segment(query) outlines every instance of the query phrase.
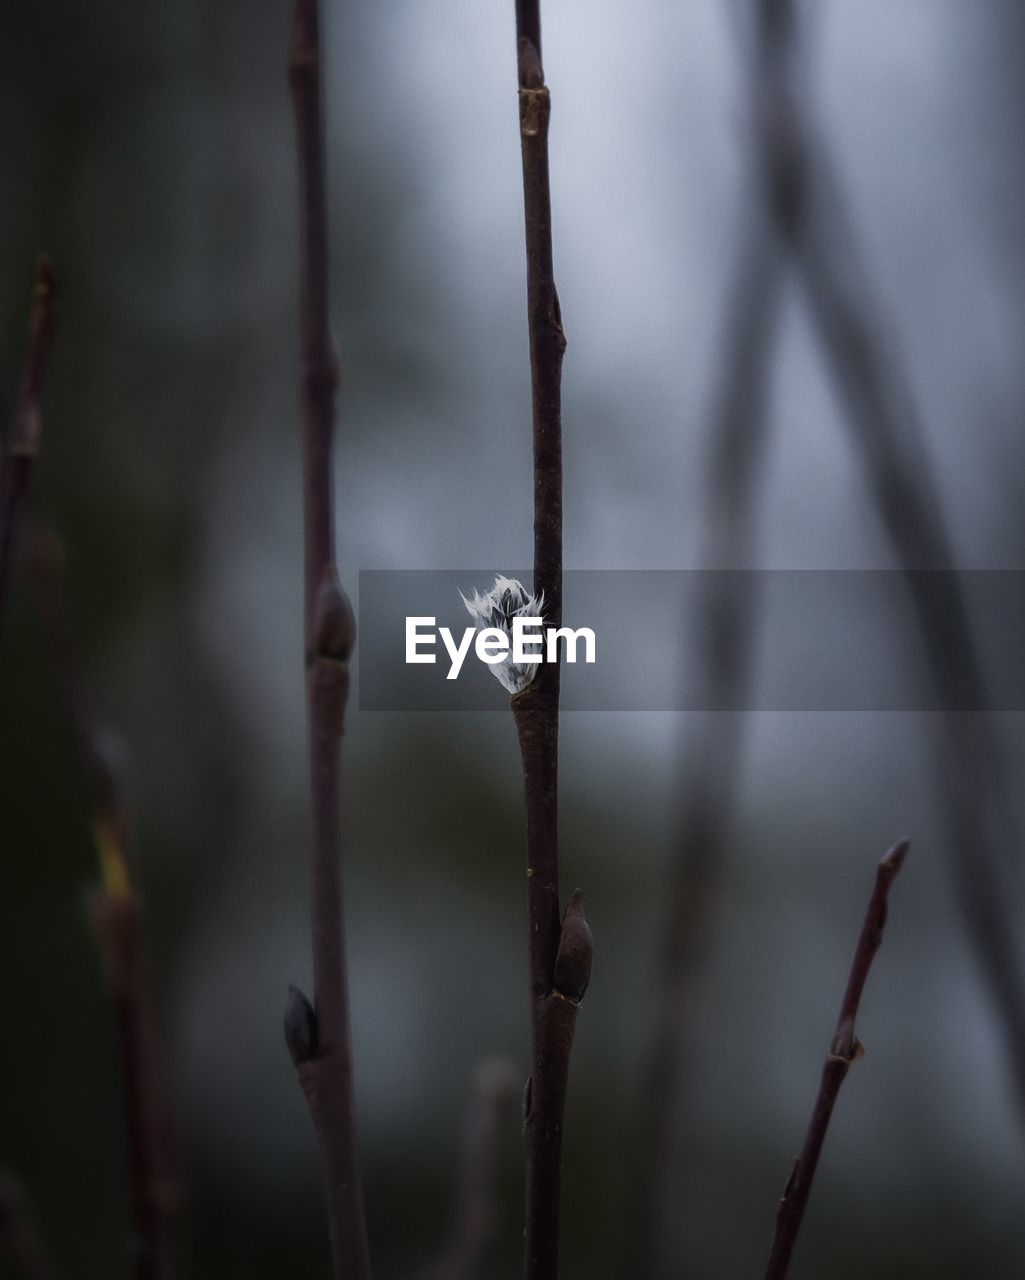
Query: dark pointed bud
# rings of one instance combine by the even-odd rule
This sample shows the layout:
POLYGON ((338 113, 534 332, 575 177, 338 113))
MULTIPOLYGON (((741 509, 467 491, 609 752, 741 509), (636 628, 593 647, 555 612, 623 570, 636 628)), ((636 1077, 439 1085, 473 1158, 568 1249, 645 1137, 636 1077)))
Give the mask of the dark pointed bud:
POLYGON ((541 89, 544 84, 542 67, 538 50, 530 39, 522 36, 518 42, 518 64, 520 87, 526 89, 541 89))
POLYGON ((578 1002, 582 999, 590 979, 593 951, 593 935, 584 915, 580 890, 575 890, 563 918, 554 972, 554 989, 565 998, 578 1002))
POLYGON ((36 298, 47 302, 55 293, 55 281, 52 261, 48 254, 42 252, 37 258, 35 266, 34 285, 36 298))
POLYGON ((318 591, 314 624, 315 655, 344 663, 348 661, 355 643, 355 621, 350 602, 338 583, 333 566, 329 566, 325 571, 318 591))
POLYGON ((316 1015, 313 1007, 303 992, 294 985, 290 985, 284 1018, 284 1030, 287 1047, 294 1063, 298 1066, 314 1057, 317 1051, 318 1037, 316 1015))

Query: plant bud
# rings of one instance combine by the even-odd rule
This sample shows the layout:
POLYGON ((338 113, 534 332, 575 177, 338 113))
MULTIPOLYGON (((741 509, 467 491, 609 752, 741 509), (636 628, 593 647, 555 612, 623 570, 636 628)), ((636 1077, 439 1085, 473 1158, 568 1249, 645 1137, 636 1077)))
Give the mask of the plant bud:
POLYGON ((554 988, 563 997, 578 1003, 582 1000, 590 979, 593 951, 593 935, 584 915, 580 890, 575 890, 563 918, 554 972, 554 988))

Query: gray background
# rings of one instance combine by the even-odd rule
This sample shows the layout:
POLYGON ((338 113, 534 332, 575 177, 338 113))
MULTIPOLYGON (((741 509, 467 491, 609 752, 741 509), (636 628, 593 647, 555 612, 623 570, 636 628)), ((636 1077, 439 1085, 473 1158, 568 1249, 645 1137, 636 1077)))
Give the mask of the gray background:
MULTIPOLYGON (((20 367, 32 258, 41 246, 55 255, 63 298, 34 503, 67 543, 67 582, 94 699, 132 747, 135 811, 159 1003, 189 1201, 194 1276, 326 1275, 326 1249, 312 1136, 279 1029, 287 982, 307 983, 293 145, 284 69, 289 17, 286 4, 56 2, 6 10, 0 42, 0 385, 10 406, 20 367)), ((690 1276, 756 1275, 766 1255, 775 1203, 805 1121, 875 859, 900 835, 915 840, 859 1028, 869 1050, 842 1095, 793 1274, 1009 1278, 1021 1271, 1023 1144, 997 1034, 952 894, 920 715, 753 713, 688 1102, 698 1120, 690 1276)), ((328 26, 334 309, 343 367, 337 495, 342 574, 352 589, 359 569, 521 565, 530 560, 530 445, 512 6, 394 0, 386 5, 331 5, 328 26)), ((565 325, 566 560, 573 569, 682 569, 699 564, 708 418, 742 222, 757 197, 747 153, 741 5, 589 2, 546 6, 557 276, 565 325)), ((961 568, 1025 568, 1021 526, 1025 189, 1020 141, 1025 15, 1011 0, 831 3, 805 6, 815 117, 835 153, 856 227, 920 407, 961 568)), ((503 715, 352 714, 345 781, 358 1100, 371 1234, 379 1276, 410 1276, 446 1233, 458 1125, 476 1059, 498 1049, 524 1069, 527 1031, 520 794, 513 725, 503 715)), ((0 1159, 23 1175, 60 1271, 82 1278, 126 1274, 126 1205, 111 1017, 80 899, 95 876, 79 774, 27 591, 14 598, 0 669, 0 977, 7 1027, 0 1059, 0 1159)), ((701 730, 700 717, 653 713, 567 716, 562 734, 565 889, 581 884, 598 943, 594 979, 579 1026, 567 1127, 565 1278, 627 1274, 640 1098, 682 732, 701 730)), ((797 292, 788 295, 771 388, 772 450, 759 504, 757 552, 748 568, 892 568, 797 292)), ((521 1202, 515 1120, 508 1131, 490 1277, 516 1275, 521 1202)), ((1021 717, 1001 716, 1011 770, 1021 768, 1021 717)), ((1018 849, 1005 900, 1021 918, 1018 849)))

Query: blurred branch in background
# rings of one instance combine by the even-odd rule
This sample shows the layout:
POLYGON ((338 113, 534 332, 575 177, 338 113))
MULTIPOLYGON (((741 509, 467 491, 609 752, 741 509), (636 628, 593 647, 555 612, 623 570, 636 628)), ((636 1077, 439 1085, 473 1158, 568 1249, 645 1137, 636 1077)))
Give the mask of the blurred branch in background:
POLYGON ((314 992, 313 1006, 295 987, 290 990, 284 1033, 309 1105, 320 1148, 335 1280, 369 1280, 370 1263, 357 1144, 341 854, 340 811, 341 747, 349 685, 349 660, 355 641, 355 625, 350 604, 338 581, 334 547, 333 460, 336 390, 339 374, 330 323, 328 221, 318 0, 298 0, 295 7, 288 67, 296 124, 301 235, 300 262, 301 376, 304 537, 304 610, 311 829, 310 883, 314 992))
POLYGON ((1011 838, 1011 806, 998 762, 999 747, 977 649, 955 571, 955 559, 914 403, 868 285, 869 278, 828 153, 818 142, 803 110, 792 0, 764 0, 761 9, 762 42, 774 50, 774 79, 765 104, 767 143, 764 158, 779 239, 793 260, 836 383, 877 510, 899 564, 905 574, 942 715, 937 774, 941 808, 947 819, 952 869, 969 933, 990 990, 1013 1070, 1021 1117, 1025 1122, 1025 979, 1002 881, 1001 846, 1011 838))
POLYGON ((152 998, 148 980, 141 906, 129 853, 128 824, 118 773, 117 742, 96 720, 82 679, 61 580, 62 550, 53 534, 34 528, 30 550, 32 579, 54 670, 64 697, 89 787, 92 833, 101 871, 101 887, 90 895, 91 914, 115 1007, 135 1231, 135 1273, 139 1280, 172 1280, 179 1272, 181 1193, 172 1159, 168 1128, 168 1110, 159 1062, 152 998))
POLYGON ((785 1280, 833 1109, 841 1087, 851 1066, 863 1055, 863 1047, 855 1036, 855 1024, 865 983, 875 955, 881 943, 886 922, 889 891, 905 860, 910 844, 902 840, 884 856, 877 869, 875 882, 857 944, 833 1039, 822 1070, 820 1086, 802 1150, 795 1162, 778 1207, 776 1229, 765 1280, 785 1280))
MULTIPOLYGON (((996 1000, 1025 1104, 1025 993, 1009 924, 1000 896, 996 825, 1010 810, 1000 792, 996 739, 965 608, 953 574, 954 561, 910 400, 883 345, 884 329, 863 289, 865 277, 826 156, 814 149, 803 121, 795 81, 794 14, 790 0, 758 0, 756 45, 751 74, 755 137, 771 223, 794 259, 861 450, 879 512, 907 578, 944 715, 940 759, 940 790, 951 833, 954 869, 972 937, 996 1000), (929 576, 911 571, 925 567, 946 571, 929 576)), ((713 690, 714 705, 737 707, 737 713, 712 715, 680 766, 682 805, 661 971, 655 1041, 648 1070, 646 1144, 639 1209, 645 1273, 662 1280, 677 1275, 688 1248, 688 1146, 684 1124, 692 1010, 706 955, 741 762, 743 701, 748 684, 757 605, 745 575, 709 573, 696 603, 698 687, 713 690)), ((750 557, 755 484, 764 454, 767 381, 780 314, 786 259, 756 215, 744 249, 726 337, 718 404, 712 415, 712 457, 704 568, 737 568, 750 557)))
POLYGON ((0 1170, 0 1249, 14 1268, 17 1275, 27 1280, 52 1280, 53 1273, 48 1260, 34 1228, 24 1193, 18 1183, 9 1175, 0 1170))
POLYGON ((492 1229, 497 1158, 502 1126, 511 1112, 517 1093, 515 1068, 506 1059, 494 1058, 481 1062, 475 1074, 473 1092, 464 1123, 451 1239, 442 1257, 424 1272, 423 1280, 472 1280, 478 1272, 492 1229))
MULTIPOLYGON (((756 575, 728 572, 747 563, 753 550, 756 485, 764 457, 768 376, 775 344, 777 301, 783 277, 766 225, 756 214, 752 219, 731 305, 724 343, 725 358, 711 415, 709 478, 704 523, 707 533, 691 621, 683 626, 695 654, 685 673, 712 699, 709 705, 736 709, 703 716, 684 740, 679 769, 679 803, 675 851, 669 870, 669 899, 656 996, 656 1021, 644 1092, 644 1149, 638 1205, 640 1273, 661 1280, 678 1275, 681 1255, 687 1251, 689 1151, 686 1130, 688 1064, 694 1050, 691 1015, 706 963, 742 762, 744 713, 757 620, 756 575)), ((631 1254, 627 1270, 632 1275, 638 1260, 631 1254)))
POLYGON ((48 258, 42 254, 36 263, 32 306, 30 312, 28 349, 23 377, 10 429, 6 441, 0 505, 0 636, 2 634, 19 526, 27 497, 38 450, 41 427, 39 400, 45 366, 56 321, 56 296, 52 268, 48 258))

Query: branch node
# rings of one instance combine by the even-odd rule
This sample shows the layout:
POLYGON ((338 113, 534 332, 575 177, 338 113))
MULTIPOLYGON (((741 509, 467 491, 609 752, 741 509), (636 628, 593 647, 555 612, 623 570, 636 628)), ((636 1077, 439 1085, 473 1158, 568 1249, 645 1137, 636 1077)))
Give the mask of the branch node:
POLYGON ((550 97, 549 90, 543 86, 539 88, 520 88, 519 93, 521 134, 525 137, 537 137, 546 130, 550 117, 550 97))

